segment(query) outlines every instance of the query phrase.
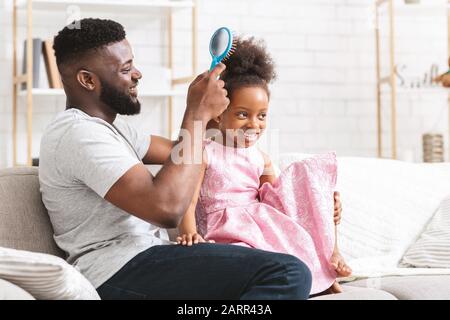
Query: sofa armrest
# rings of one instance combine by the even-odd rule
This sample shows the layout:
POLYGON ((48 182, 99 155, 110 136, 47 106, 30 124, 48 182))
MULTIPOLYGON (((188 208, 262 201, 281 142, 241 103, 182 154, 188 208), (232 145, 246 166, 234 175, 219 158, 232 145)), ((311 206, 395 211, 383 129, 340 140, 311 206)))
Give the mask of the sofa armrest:
POLYGON ((14 284, 5 280, 1 279, 0 280, 0 300, 35 300, 33 296, 31 296, 28 292, 14 284))

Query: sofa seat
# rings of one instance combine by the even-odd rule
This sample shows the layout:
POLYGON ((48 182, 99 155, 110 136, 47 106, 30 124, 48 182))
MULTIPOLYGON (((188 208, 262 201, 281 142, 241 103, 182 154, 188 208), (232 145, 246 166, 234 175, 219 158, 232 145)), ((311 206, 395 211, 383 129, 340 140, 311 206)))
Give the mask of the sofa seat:
POLYGON ((450 275, 423 275, 421 276, 395 276, 379 278, 373 278, 354 281, 346 284, 346 287, 371 288, 381 290, 390 294, 401 300, 450 300, 450 275))
MULTIPOLYGON (((450 276, 401 276, 399 277, 390 277, 382 278, 381 282, 376 279, 360 280, 342 285, 344 292, 339 294, 330 294, 321 296, 317 296, 308 300, 441 300, 446 300, 450 299, 450 276)), ((21 288, 7 281, 0 279, 0 300, 35 300, 30 294, 21 288)))
POLYGON ((346 285, 341 285, 344 292, 337 294, 329 294, 315 297, 308 300, 398 300, 396 297, 388 292, 381 290, 370 288, 346 285))
MULTIPOLYGON (((0 169, 0 246, 22 250, 26 250, 46 253, 64 257, 64 253, 57 247, 53 239, 53 230, 46 210, 42 202, 39 190, 38 169, 34 167, 0 169)), ((334 294, 316 297, 310 300, 371 300, 436 299, 450 299, 450 275, 431 275, 429 276, 411 276, 372 278, 368 280, 359 280, 343 284, 344 293, 334 294)), ((7 281, 0 279, 0 299, 34 299, 26 291, 7 281)), ((351 207, 351 200, 346 203, 346 208, 351 207)), ((172 238, 177 234, 170 229, 172 238)), ((341 189, 342 193, 346 195, 346 189, 341 189)), ((345 164, 345 159, 342 159, 341 165, 345 164)))
MULTIPOLYGON (((395 296, 385 291, 371 288, 358 287, 354 286, 343 285, 344 292, 339 294, 331 294, 320 296, 314 297, 309 300, 398 300, 395 296)), ((28 292, 17 286, 7 281, 0 279, 0 300, 34 300, 34 297, 29 294, 28 292)))

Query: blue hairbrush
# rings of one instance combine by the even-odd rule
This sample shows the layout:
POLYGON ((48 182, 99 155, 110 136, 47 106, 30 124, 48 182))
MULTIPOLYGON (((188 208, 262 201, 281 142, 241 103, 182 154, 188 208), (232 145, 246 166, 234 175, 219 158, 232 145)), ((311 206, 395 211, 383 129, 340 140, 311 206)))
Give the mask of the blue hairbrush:
POLYGON ((234 51, 236 46, 236 39, 234 36, 232 31, 226 27, 221 27, 215 31, 211 38, 209 48, 210 53, 212 57, 212 62, 209 71, 211 71, 216 65, 222 61, 227 59, 234 51))

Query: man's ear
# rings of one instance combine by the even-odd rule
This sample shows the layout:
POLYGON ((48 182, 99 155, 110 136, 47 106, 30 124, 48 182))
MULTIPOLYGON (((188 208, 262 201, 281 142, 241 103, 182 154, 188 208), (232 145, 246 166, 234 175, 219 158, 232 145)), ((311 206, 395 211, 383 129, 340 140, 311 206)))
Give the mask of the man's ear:
POLYGON ((97 82, 96 77, 92 72, 82 69, 77 72, 77 80, 81 86, 90 91, 91 91, 95 90, 97 82))

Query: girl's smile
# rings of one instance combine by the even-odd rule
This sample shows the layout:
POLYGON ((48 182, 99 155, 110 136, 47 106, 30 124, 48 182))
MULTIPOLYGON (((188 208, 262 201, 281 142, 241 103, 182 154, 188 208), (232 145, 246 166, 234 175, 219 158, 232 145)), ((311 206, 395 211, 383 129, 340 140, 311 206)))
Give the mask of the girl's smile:
POLYGON ((223 137, 227 137, 224 142, 229 146, 240 147, 248 147, 254 144, 262 134, 266 127, 266 121, 269 99, 267 92, 264 88, 257 86, 248 86, 235 89, 230 100, 230 104, 227 109, 222 115, 218 117, 219 127, 222 133, 223 137))

